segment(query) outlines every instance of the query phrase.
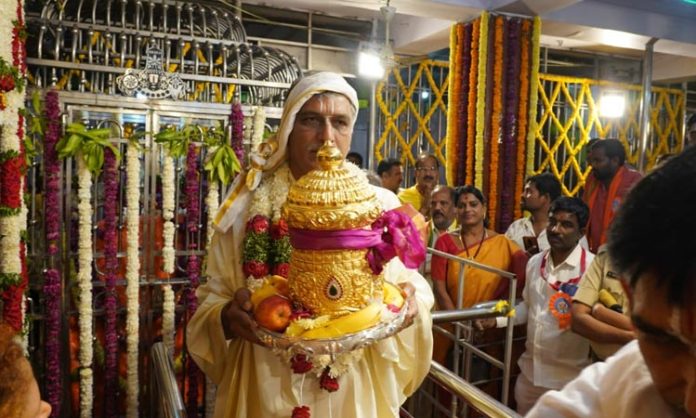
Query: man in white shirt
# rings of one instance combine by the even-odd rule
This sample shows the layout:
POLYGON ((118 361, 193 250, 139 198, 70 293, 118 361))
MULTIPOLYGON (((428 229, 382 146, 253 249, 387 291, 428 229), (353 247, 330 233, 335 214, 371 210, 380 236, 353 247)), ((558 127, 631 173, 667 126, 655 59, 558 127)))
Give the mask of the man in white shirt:
POLYGON ((613 265, 630 284, 632 321, 636 332, 637 342, 631 342, 605 362, 595 363, 560 391, 550 392, 543 396, 527 417, 638 418, 696 417, 696 291, 696 215, 696 147, 691 147, 643 179, 632 189, 613 222, 608 239, 610 257, 613 265))
POLYGON ((561 184, 551 173, 546 172, 528 178, 521 196, 522 209, 530 212, 530 216, 521 218, 513 222, 508 228, 505 235, 516 243, 520 248, 524 248, 529 254, 535 254, 540 251, 548 250, 549 246, 546 234, 546 229, 548 222, 549 207, 553 201, 561 195, 561 184))
MULTIPOLYGON (((579 198, 559 197, 550 205, 547 232, 550 249, 536 255, 529 260, 526 271, 526 281, 523 293, 523 301, 516 306, 515 324, 527 323, 527 333, 526 348, 518 363, 521 370, 515 386, 515 397, 518 412, 525 414, 541 395, 552 389, 559 389, 576 377, 589 362, 589 341, 570 331, 570 308, 573 296, 582 275, 595 256, 578 244, 584 234, 589 212, 587 205, 579 198)), ((508 323, 506 317, 476 322, 481 327, 504 326, 508 323)))

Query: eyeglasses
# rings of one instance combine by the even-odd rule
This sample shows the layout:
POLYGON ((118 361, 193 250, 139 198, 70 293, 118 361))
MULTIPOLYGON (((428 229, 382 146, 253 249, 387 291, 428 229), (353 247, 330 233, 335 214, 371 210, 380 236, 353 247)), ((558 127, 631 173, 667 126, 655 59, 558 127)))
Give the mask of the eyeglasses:
POLYGON ((422 171, 420 172, 428 171, 432 171, 430 172, 437 171, 438 171, 438 167, 418 167, 417 166, 416 171, 422 171))

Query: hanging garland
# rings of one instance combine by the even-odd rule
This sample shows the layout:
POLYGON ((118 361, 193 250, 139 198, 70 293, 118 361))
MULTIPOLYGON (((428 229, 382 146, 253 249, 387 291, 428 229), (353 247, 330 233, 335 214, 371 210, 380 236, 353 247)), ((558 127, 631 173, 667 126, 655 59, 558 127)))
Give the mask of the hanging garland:
POLYGON ((241 105, 237 102, 232 105, 231 113, 229 117, 229 124, 231 131, 231 144, 238 161, 244 161, 244 120, 244 116, 241 105))
POLYGON ((496 215, 498 199, 498 185, 499 159, 499 148, 501 133, 501 127, 503 104, 503 76, 502 72, 503 66, 503 46, 504 18, 498 15, 495 20, 493 49, 494 47, 493 78, 491 81, 493 88, 492 109, 490 137, 489 191, 488 204, 488 216, 490 223, 490 228, 495 230, 496 224, 496 215))
MULTIPOLYGON (((163 261, 163 271, 171 277, 175 271, 175 226, 173 221, 176 208, 175 201, 175 190, 176 184, 174 160, 170 154, 169 150, 165 147, 162 153, 162 206, 163 228, 163 247, 162 251, 163 261)), ((162 285, 163 299, 162 336, 164 345, 170 358, 173 359, 175 334, 175 297, 174 292, 170 284, 162 285)))
POLYGON ((532 39, 532 63, 530 72, 529 113, 528 120, 527 145, 526 174, 531 175, 533 171, 535 145, 535 141, 537 128, 537 122, 536 118, 537 114, 538 88, 539 69, 540 61, 540 46, 541 20, 537 15, 534 19, 532 39))
POLYGON ((476 131, 477 103, 477 95, 479 88, 478 84, 479 52, 479 40, 481 19, 477 19, 473 24, 472 34, 471 55, 471 64, 469 74, 469 89, 467 119, 467 133, 466 170, 466 180, 465 184, 470 185, 474 183, 474 158, 476 131))
MULTIPOLYGON (((24 49, 26 36, 22 1, 17 1, 5 6, 5 13, 0 13, 0 38, 12 42, 0 42, 0 289, 3 306, 2 318, 17 332, 22 332, 25 320, 24 311, 24 294, 27 284, 27 278, 25 256, 25 244, 22 236, 26 226, 26 209, 23 202, 24 178, 26 167, 23 143, 24 139, 24 122, 21 113, 25 98, 24 81, 26 70, 26 55, 24 49)), ((22 338, 24 344, 27 338, 22 338)))
MULTIPOLYGON (((118 304, 116 298, 116 283, 119 264, 118 259, 117 215, 116 204, 118 200, 118 162, 113 152, 108 147, 105 151, 105 167, 103 175, 104 191, 104 202, 110 202, 110 204, 104 204, 104 247, 105 269, 105 348, 105 369, 104 388, 106 394, 116 393, 118 381, 118 349, 117 316, 118 304)), ((116 396, 105 396, 105 408, 107 417, 116 417, 116 396)))
MULTIPOLYGON (((61 371, 61 346, 60 342, 62 312, 61 307, 61 299, 63 290, 60 272, 53 263, 59 250, 60 230, 60 213, 58 209, 60 205, 61 179, 61 164, 58 158, 56 148, 61 132, 60 107, 58 94, 54 89, 46 92, 45 101, 44 116, 46 125, 43 149, 45 189, 44 196, 45 235, 47 246, 47 254, 51 263, 44 273, 44 283, 43 290, 46 306, 46 341, 45 345, 46 367, 46 399, 52 408, 52 418, 60 417, 61 407, 62 380, 61 371)), ((38 111, 37 104, 34 109, 38 111)))
POLYGON ((481 24, 480 28, 478 74, 476 120, 475 172, 474 183, 479 190, 482 190, 483 182, 483 165, 485 144, 484 140, 486 107, 486 83, 488 47, 489 19, 489 13, 483 12, 480 18, 481 24))
POLYGON ((93 225, 92 220, 93 210, 91 202, 92 196, 92 176, 98 176, 104 163, 105 148, 107 148, 119 159, 119 152, 107 139, 110 133, 109 128, 88 130, 85 126, 79 123, 72 123, 66 130, 66 134, 56 145, 59 159, 72 157, 77 161, 78 179, 78 268, 77 280, 79 292, 78 303, 78 323, 80 339, 79 357, 80 363, 80 415, 85 418, 92 417, 93 399, 93 374, 92 365, 94 356, 93 351, 92 270, 93 254, 92 229, 93 225))
MULTIPOLYGON (((190 320, 197 308, 197 299, 195 293, 199 284, 200 272, 200 262, 195 252, 198 248, 195 238, 198 228, 200 212, 199 197, 199 176, 198 149, 194 143, 189 143, 186 161, 185 194, 186 198, 186 229, 191 237, 188 250, 192 253, 188 256, 187 265, 187 273, 190 283, 186 289, 187 315, 190 320)), ((198 387, 200 371, 194 361, 189 361, 188 366, 187 416, 197 416, 198 387)))
MULTIPOLYGON (((448 93, 448 113, 446 133, 446 155, 456 155, 459 144, 459 135, 457 131, 458 126, 456 109, 458 108, 458 102, 459 96, 458 91, 458 87, 461 83, 460 79, 460 72, 455 70, 458 68, 457 62, 460 58, 458 38, 457 35, 459 24, 453 24, 450 29, 449 56, 448 93)), ((451 160, 447 158, 446 176, 446 180, 448 184, 452 185, 456 184, 456 173, 458 168, 457 164, 452 164, 451 160)))
POLYGON ((138 418, 139 391, 138 364, 139 352, 138 348, 139 342, 139 278, 140 266, 139 251, 140 233, 139 229, 140 213, 140 165, 138 145, 130 140, 127 145, 126 160, 126 180, 127 230, 128 242, 126 254, 127 259, 126 266, 126 284, 127 306, 126 322, 127 340, 127 402, 126 415, 130 418, 138 418))
MULTIPOLYGON (((524 187, 526 151, 526 141, 528 122, 527 118, 529 110, 528 106, 529 100, 529 87, 530 83, 529 72, 529 47, 530 43, 529 36, 531 28, 531 20, 524 19, 522 22, 522 30, 520 38, 521 45, 519 81, 520 82, 519 95, 518 118, 517 143, 517 154, 515 176, 515 187, 514 196, 520 196, 524 187)), ((514 219, 518 219, 522 216, 521 203, 521 199, 514 199, 514 219)))
POLYGON ((92 417, 93 395, 93 378, 92 363, 93 359, 92 328, 93 317, 92 306, 92 224, 92 214, 91 197, 92 177, 87 165, 82 157, 77 159, 78 173, 78 216, 79 220, 78 263, 78 271, 77 278, 79 293, 78 311, 79 315, 78 320, 80 340, 79 356, 80 364, 80 415, 84 418, 92 417))
POLYGON ((532 164, 536 109, 537 82, 529 83, 538 77, 539 20, 512 18, 494 15, 492 24, 490 14, 486 12, 471 22, 451 29, 450 51, 457 56, 450 56, 450 73, 459 75, 449 81, 448 137, 447 150, 447 180, 457 185, 472 184, 484 192, 488 201, 487 214, 494 228, 501 231, 519 214, 521 207, 515 196, 521 194, 526 171, 532 164), (530 66, 530 53, 535 59, 530 66))
POLYGON ((458 95, 458 130, 460 144, 457 150, 456 159, 457 163, 456 180, 456 185, 464 184, 466 177, 466 155, 468 146, 470 142, 466 135, 468 131, 468 103, 466 99, 469 95, 471 87, 469 83, 469 74, 471 70, 471 36, 473 25, 469 24, 462 26, 462 41, 463 45, 461 49, 461 71, 456 71, 461 80, 461 86, 458 95))
POLYGON ((264 139, 265 125, 266 118, 265 111, 264 107, 258 106, 255 110, 253 121, 253 132, 251 138, 251 152, 257 151, 259 146, 264 139))
POLYGON ((517 121, 516 117, 519 99, 518 78, 520 71, 520 21, 516 19, 510 19, 507 23, 507 41, 506 54, 508 58, 506 64, 506 73, 505 104, 503 120, 503 135, 502 139, 503 153, 502 175, 500 199, 499 221, 498 225, 500 231, 505 231, 512 222, 514 213, 514 203, 515 197, 521 194, 514 194, 515 180, 515 170, 516 156, 518 155, 516 139, 516 127, 517 121))

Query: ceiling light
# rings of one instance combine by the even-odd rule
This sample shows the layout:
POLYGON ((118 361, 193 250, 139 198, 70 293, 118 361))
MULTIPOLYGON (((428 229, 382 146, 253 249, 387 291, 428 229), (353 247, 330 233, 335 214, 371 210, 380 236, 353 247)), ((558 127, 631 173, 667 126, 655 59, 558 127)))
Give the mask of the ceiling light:
POLYGON ((602 94, 599 101, 599 116, 606 118, 618 118, 623 117, 626 105, 625 93, 618 91, 610 91, 602 94))
POLYGON ((358 70, 360 75, 369 79, 382 79, 385 73, 385 69, 382 62, 382 58, 378 52, 373 49, 364 49, 359 52, 358 61, 358 70))

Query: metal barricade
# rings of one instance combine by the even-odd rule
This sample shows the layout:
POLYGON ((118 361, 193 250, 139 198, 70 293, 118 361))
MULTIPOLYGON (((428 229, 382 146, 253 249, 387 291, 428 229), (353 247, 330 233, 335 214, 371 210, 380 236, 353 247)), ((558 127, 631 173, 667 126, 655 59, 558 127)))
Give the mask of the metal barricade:
POLYGON ((159 410, 157 416, 163 418, 182 418, 186 417, 186 412, 182 398, 178 388, 174 371, 174 367, 170 356, 165 346, 162 342, 154 343, 151 350, 153 372, 150 386, 153 391, 153 399, 160 399, 157 403, 159 410))
MULTIPOLYGON (((499 302, 493 301, 478 304, 468 309, 463 309, 462 304, 465 280, 464 267, 459 270, 457 297, 457 311, 441 311, 433 313, 433 330, 444 335, 453 341, 453 370, 456 376, 462 374, 465 381, 469 382, 472 358, 474 354, 487 362, 503 371, 501 400, 503 404, 508 404, 511 367, 514 322, 512 318, 508 316, 505 338, 503 361, 498 360, 474 345, 471 340, 473 329, 470 324, 464 324, 458 321, 507 316, 507 312, 494 312, 493 307, 499 302), (434 324, 443 322, 454 322, 454 333, 434 324), (459 360, 465 355, 466 363, 463 371, 459 360)), ((515 274, 431 248, 427 248, 429 253, 460 263, 462 267, 466 265, 500 275, 505 280, 509 280, 509 292, 507 301, 511 309, 515 304, 517 279, 515 274)), ((457 417, 457 397, 453 397, 450 407, 450 416, 457 417)))

